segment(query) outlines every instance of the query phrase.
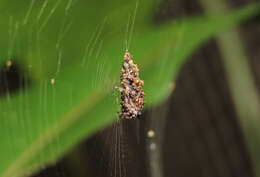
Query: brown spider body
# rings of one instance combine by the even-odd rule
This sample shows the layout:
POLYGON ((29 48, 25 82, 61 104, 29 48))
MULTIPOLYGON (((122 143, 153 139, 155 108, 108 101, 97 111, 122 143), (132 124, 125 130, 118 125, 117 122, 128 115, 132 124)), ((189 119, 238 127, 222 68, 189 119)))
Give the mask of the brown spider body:
POLYGON ((131 58, 130 53, 126 52, 124 56, 124 62, 121 70, 122 72, 121 76, 120 77, 122 87, 115 87, 117 90, 121 92, 121 111, 118 113, 120 118, 131 119, 141 115, 141 111, 145 103, 144 98, 145 95, 143 90, 142 87, 144 83, 139 77, 139 71, 138 67, 133 61, 131 58))

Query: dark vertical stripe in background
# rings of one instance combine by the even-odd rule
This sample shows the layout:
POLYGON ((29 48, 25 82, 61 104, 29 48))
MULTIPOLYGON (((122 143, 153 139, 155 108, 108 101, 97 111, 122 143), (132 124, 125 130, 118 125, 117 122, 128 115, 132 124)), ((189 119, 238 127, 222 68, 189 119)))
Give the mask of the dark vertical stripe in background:
MULTIPOLYGON (((249 155, 247 151, 247 146, 240 128, 239 122, 233 106, 220 54, 216 43, 213 39, 204 45, 190 57, 190 60, 185 65, 180 73, 176 82, 176 89, 170 100, 170 110, 166 125, 167 125, 164 142, 164 154, 165 176, 192 177, 248 177, 254 176, 249 155)), ((260 65, 259 59, 260 55, 260 28, 258 19, 255 19, 240 27, 241 36, 255 74, 258 86, 260 75, 259 69, 260 65)), ((160 15, 162 19, 175 18, 179 18, 182 11, 182 17, 186 16, 203 13, 202 9, 197 1, 187 0, 167 0, 167 3, 163 6, 168 7, 170 12, 163 11, 160 15)), ((236 8, 243 6, 250 2, 255 2, 252 0, 227 0, 229 7, 236 8)))

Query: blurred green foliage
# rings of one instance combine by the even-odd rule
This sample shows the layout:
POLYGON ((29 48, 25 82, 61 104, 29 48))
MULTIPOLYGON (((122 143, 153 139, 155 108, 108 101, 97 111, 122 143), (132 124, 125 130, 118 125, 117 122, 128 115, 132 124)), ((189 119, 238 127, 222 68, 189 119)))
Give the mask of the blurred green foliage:
POLYGON ((119 105, 115 100, 119 97, 114 95, 113 86, 119 82, 120 69, 125 51, 125 43, 131 41, 129 49, 133 56, 135 62, 139 65, 141 79, 145 80, 145 87, 147 107, 160 103, 171 91, 170 84, 189 55, 202 43, 218 32, 249 18, 257 13, 258 5, 253 5, 240 10, 219 16, 205 17, 197 17, 175 21, 160 26, 152 24, 154 13, 159 3, 155 0, 143 0, 126 2, 122 0, 101 1, 87 0, 89 1, 77 0, 60 1, 48 0, 37 1, 33 0, 6 0, 0 2, 0 31, 1 39, 0 44, 1 62, 2 66, 7 58, 22 65, 32 83, 24 89, 17 93, 1 98, 0 103, 1 110, 0 115, 1 119, 0 126, 1 133, 0 160, 0 177, 7 177, 23 176, 36 171, 55 161, 79 142, 93 133, 116 119, 119 105), (53 85, 51 79, 55 80, 53 85))

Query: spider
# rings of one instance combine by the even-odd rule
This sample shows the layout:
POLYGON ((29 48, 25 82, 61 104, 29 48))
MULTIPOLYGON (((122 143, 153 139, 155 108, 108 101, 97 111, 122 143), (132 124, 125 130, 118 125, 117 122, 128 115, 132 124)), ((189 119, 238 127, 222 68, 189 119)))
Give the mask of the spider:
POLYGON ((121 69, 122 73, 120 77, 121 84, 122 88, 117 86, 114 88, 117 89, 121 94, 121 109, 118 113, 120 118, 127 119, 131 119, 135 118, 140 115, 141 115, 141 111, 143 107, 145 102, 144 98, 145 94, 142 88, 144 85, 144 81, 142 81, 139 77, 139 70, 137 64, 134 63, 129 52, 126 52, 124 56, 124 61, 123 65, 121 69))

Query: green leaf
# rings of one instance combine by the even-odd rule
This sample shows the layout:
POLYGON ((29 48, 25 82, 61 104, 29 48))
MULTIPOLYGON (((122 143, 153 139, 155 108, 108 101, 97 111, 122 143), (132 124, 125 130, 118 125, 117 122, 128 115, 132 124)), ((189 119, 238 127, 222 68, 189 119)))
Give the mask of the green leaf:
MULTIPOLYGON (((34 78, 34 82, 23 90, 16 94, 6 96, 0 100, 1 116, 0 177, 7 177, 23 176, 34 172, 56 161, 78 143, 101 128, 116 120, 119 107, 113 86, 119 82, 120 69, 125 49, 124 45, 127 38, 126 28, 129 14, 133 16, 137 3, 124 4, 122 0, 104 1, 73 1, 71 8, 66 11, 67 3, 59 1, 42 1, 48 3, 39 21, 36 21, 43 4, 34 3, 26 24, 24 18, 29 11, 24 11, 24 4, 19 1, 12 3, 5 1, 0 3, 1 17, 1 27, 10 24, 8 29, 1 28, 0 33, 3 39, 0 43, 0 49, 2 53, 1 62, 10 57, 23 65, 30 77, 34 78), (62 24, 68 25, 71 21, 72 26, 57 45, 57 40, 66 28, 62 24), (51 83, 51 78, 55 79, 55 84, 51 83), (15 26, 17 26, 17 34, 15 35, 15 26), (11 38, 4 37, 9 33, 11 38), (41 27, 48 18, 46 25, 41 27), (12 45, 6 45, 11 41, 12 45), (13 12, 7 11, 3 9, 8 9, 13 12), (53 15, 49 16, 53 11, 53 15)), ((139 66, 141 79, 145 80, 146 107, 154 105, 158 103, 168 96, 171 91, 170 84, 177 74, 179 69, 188 57, 199 45, 221 30, 232 26, 257 14, 258 6, 254 5, 225 15, 212 17, 200 17, 185 19, 160 26, 155 26, 151 23, 152 13, 157 5, 153 0, 143 0, 138 3, 134 31, 130 45, 130 51, 133 55, 134 60, 139 66)), ((28 1, 27 6, 32 1, 28 1)))

